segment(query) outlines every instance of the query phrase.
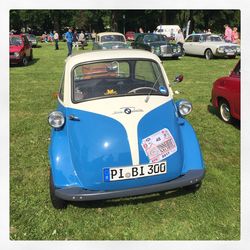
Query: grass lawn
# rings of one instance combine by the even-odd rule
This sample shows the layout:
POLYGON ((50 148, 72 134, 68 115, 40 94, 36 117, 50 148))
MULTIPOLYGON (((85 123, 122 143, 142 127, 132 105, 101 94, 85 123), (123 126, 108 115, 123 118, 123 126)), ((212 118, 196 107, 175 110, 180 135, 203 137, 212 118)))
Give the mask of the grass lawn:
POLYGON ((164 61, 164 66, 171 81, 177 73, 183 73, 184 81, 173 88, 181 93, 174 98, 184 98, 190 100, 193 104, 193 111, 187 118, 193 126, 198 136, 207 170, 201 189, 195 193, 191 193, 181 190, 159 194, 105 201, 92 203, 70 204, 66 210, 60 211, 53 208, 50 201, 49 192, 49 170, 48 149, 50 134, 50 128, 47 122, 48 113, 56 108, 57 102, 52 97, 52 93, 58 91, 59 83, 67 53, 66 43, 59 43, 60 51, 55 51, 53 46, 46 44, 34 49, 34 60, 28 67, 10 67, 10 238, 16 240, 165 240, 240 240, 240 136, 239 123, 234 126, 225 124, 219 119, 210 105, 210 99, 212 83, 220 76, 227 75, 236 63, 238 59, 217 59, 209 61, 198 57, 185 57, 180 60, 174 60, 164 61))

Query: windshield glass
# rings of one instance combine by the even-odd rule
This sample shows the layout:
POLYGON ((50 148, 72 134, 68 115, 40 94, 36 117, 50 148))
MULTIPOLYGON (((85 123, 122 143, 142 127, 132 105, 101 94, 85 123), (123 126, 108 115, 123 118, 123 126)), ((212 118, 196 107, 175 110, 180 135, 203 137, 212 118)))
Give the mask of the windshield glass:
POLYGON ((13 45, 18 46, 22 45, 22 39, 19 37, 10 37, 9 40, 9 45, 13 45))
POLYGON ((125 40, 123 36, 119 35, 106 35, 101 37, 101 42, 125 42, 125 40))
POLYGON ((102 98, 118 96, 139 95, 148 95, 149 93, 152 95, 168 95, 167 89, 160 67, 156 62, 149 60, 136 60, 121 60, 100 62, 88 64, 78 65, 73 71, 73 94, 72 92, 73 102, 80 102, 95 98, 102 98))
POLYGON ((144 41, 147 43, 152 42, 165 41, 164 37, 161 35, 154 34, 152 35, 147 35, 144 37, 144 41))

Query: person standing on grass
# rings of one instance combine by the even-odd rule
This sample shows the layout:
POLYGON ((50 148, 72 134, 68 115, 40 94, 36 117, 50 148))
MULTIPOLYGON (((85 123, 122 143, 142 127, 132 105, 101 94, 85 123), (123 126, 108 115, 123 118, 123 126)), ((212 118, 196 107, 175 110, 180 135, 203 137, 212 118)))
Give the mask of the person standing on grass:
POLYGON ((225 42, 227 42, 231 43, 232 41, 232 29, 228 26, 230 25, 226 24, 224 25, 225 31, 224 36, 225 42))
POLYGON ((176 44, 180 45, 182 53, 183 51, 184 37, 182 32, 181 29, 179 29, 177 35, 176 33, 175 38, 176 44))
POLYGON ((73 40, 72 29, 70 28, 69 27, 68 31, 65 36, 67 42, 68 52, 68 56, 72 54, 72 44, 73 40))
POLYGON ((82 49, 84 49, 85 36, 83 32, 82 30, 79 36, 79 39, 78 40, 81 44, 82 49))
POLYGON ((58 42, 59 40, 59 36, 57 32, 55 30, 54 32, 54 36, 55 46, 55 50, 59 50, 58 42))

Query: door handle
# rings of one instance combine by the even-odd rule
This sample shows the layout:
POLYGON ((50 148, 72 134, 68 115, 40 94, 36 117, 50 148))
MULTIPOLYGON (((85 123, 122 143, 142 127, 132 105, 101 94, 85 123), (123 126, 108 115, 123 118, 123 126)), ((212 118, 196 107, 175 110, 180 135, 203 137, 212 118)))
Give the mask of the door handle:
POLYGON ((71 115, 69 115, 69 120, 76 121, 80 121, 80 120, 77 116, 71 115))

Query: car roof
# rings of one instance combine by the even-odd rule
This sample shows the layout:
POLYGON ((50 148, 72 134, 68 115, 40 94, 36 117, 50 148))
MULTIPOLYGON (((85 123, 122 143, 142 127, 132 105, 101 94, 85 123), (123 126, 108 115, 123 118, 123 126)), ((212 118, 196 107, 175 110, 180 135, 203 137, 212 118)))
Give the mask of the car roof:
POLYGON ((120 35, 125 36, 121 33, 117 32, 99 32, 101 33, 96 34, 100 36, 109 35, 120 35))
POLYGON ((138 58, 145 59, 150 59, 156 61, 160 63, 161 62, 158 56, 148 51, 136 49, 116 49, 114 50, 108 49, 106 50, 97 50, 86 52, 82 52, 84 53, 69 56, 65 61, 67 65, 68 64, 72 67, 77 64, 87 62, 103 60, 118 59, 134 59, 138 58))

